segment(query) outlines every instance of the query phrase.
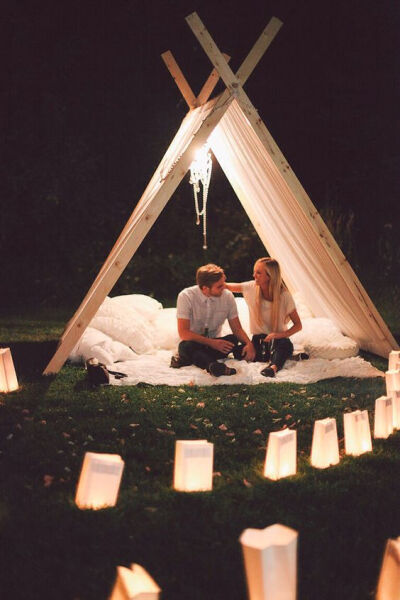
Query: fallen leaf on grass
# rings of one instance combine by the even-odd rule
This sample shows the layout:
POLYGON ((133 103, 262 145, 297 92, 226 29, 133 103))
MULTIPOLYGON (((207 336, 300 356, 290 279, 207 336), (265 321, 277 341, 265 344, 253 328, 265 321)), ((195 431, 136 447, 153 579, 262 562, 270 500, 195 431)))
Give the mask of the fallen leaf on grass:
POLYGON ((62 433, 63 437, 67 439, 71 437, 69 433, 65 432, 62 433))
POLYGON ((180 393, 185 393, 185 390, 183 388, 179 388, 178 391, 180 393))
POLYGON ((251 488, 252 486, 252 485, 247 479, 243 479, 243 483, 247 488, 251 488))
POLYGON ((43 483, 44 487, 49 487, 53 483, 54 477, 54 476, 46 474, 46 475, 43 476, 43 483))
POLYGON ((262 435, 262 431, 259 429, 257 429, 253 431, 253 434, 260 435, 262 435))
POLYGON ((213 472, 213 477, 220 477, 222 476, 221 472, 213 472))
POLYGON ((145 470, 148 472, 151 472, 151 468, 149 466, 145 466, 145 470))
POLYGON ((190 424, 190 428, 193 429, 197 430, 198 428, 196 425, 192 424, 190 424))
POLYGON ((285 416, 285 420, 287 421, 292 419, 292 415, 289 414, 285 416))
POLYGON ((227 431, 228 429, 228 428, 225 424, 221 424, 220 426, 219 424, 219 429, 222 431, 227 431))
POLYGON ((233 437, 236 435, 232 432, 226 432, 226 436, 233 437))
POLYGON ((196 405, 196 407, 200 408, 204 408, 205 407, 205 403, 203 402, 198 402, 196 405))

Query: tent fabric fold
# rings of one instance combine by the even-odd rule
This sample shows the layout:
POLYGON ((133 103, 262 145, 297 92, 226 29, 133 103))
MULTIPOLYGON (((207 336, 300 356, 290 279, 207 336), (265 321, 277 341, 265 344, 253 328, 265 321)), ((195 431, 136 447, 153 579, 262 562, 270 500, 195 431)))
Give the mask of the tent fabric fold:
POLYGON ((269 254, 280 262, 286 283, 292 291, 300 291, 316 317, 329 317, 339 326, 342 332, 356 340, 362 348, 386 357, 393 346, 387 338, 365 302, 359 286, 350 286, 320 239, 310 220, 277 168, 269 153, 260 141, 237 102, 233 101, 229 108, 210 136, 211 148, 259 235, 269 254))

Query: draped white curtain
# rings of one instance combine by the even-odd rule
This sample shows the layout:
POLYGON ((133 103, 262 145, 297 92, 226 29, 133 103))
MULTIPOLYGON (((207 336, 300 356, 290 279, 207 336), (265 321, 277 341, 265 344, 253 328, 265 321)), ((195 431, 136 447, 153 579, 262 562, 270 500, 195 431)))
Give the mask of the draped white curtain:
MULTIPOLYGON (((270 255, 279 261, 286 283, 292 291, 300 291, 315 316, 325 316, 333 320, 343 332, 357 341, 362 348, 386 357, 393 346, 393 342, 373 316, 361 297, 362 292, 355 287, 348 284, 314 229, 299 203, 250 125, 238 104, 234 101, 210 136, 211 147, 215 155, 270 255)), ((249 276, 253 265, 249 264, 249 276)))

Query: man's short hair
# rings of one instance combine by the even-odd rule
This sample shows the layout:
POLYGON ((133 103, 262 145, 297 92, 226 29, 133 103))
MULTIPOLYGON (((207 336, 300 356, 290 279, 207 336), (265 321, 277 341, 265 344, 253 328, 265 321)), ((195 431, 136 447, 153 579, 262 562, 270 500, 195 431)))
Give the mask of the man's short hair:
POLYGON ((205 286, 210 288, 213 284, 220 280, 223 275, 224 277, 224 270, 220 267, 214 264, 208 264, 203 266, 199 267, 196 273, 196 282, 201 289, 204 285, 205 286))

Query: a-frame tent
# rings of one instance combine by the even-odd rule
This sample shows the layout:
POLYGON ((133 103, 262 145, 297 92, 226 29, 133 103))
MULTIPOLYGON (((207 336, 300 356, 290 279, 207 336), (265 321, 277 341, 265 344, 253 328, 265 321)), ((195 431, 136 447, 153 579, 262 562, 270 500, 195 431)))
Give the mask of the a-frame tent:
POLYGON ((193 12, 186 20, 215 67, 197 99, 170 53, 162 55, 190 108, 171 144, 86 296, 65 329, 56 352, 43 373, 50 374, 58 372, 168 201, 189 169, 196 151, 208 141, 215 155, 270 255, 279 260, 286 283, 292 291, 300 291, 315 316, 326 316, 335 321, 343 332, 357 341, 361 348, 385 357, 398 345, 300 183, 243 89, 244 84, 283 23, 273 17, 235 75, 230 68, 225 56, 219 50, 197 15, 193 12), (212 100, 207 101, 219 75, 227 87, 224 92, 212 100))

